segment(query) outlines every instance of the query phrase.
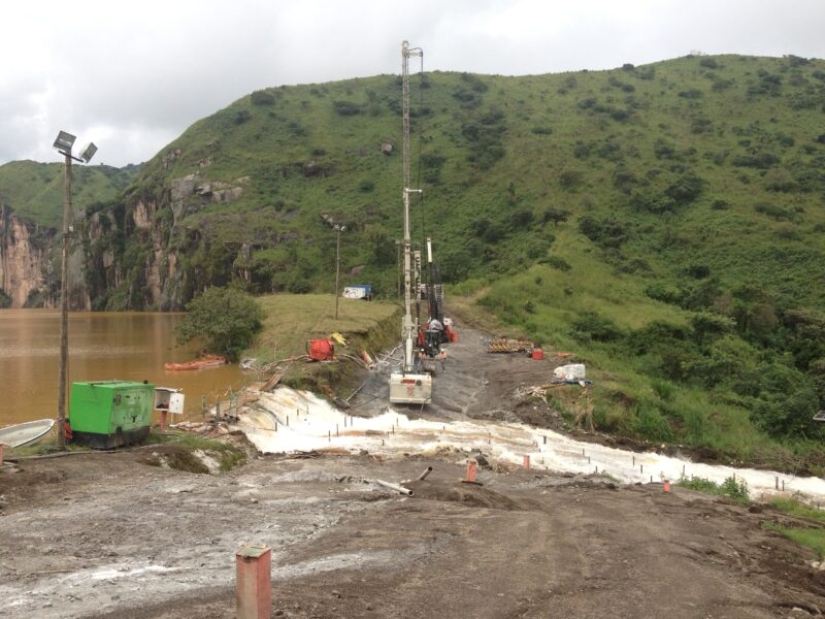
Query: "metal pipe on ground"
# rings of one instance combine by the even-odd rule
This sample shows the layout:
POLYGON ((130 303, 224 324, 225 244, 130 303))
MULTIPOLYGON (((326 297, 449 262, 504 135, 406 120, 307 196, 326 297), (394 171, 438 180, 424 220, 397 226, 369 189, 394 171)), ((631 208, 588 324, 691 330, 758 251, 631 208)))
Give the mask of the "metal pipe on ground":
POLYGON ((407 496, 413 496, 413 491, 400 485, 385 481, 376 479, 371 481, 374 483, 382 486, 396 491, 407 496))
POLYGON ((432 472, 432 466, 428 466, 418 477, 417 480, 422 481, 426 479, 428 475, 432 472))

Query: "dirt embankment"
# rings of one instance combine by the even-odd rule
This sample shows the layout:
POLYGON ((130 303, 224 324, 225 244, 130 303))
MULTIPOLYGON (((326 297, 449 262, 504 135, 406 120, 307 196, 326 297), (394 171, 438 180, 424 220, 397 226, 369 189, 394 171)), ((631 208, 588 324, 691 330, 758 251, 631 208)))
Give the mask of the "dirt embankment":
MULTIPOLYGON (((769 508, 749 508, 678 488, 667 494, 658 485, 618 486, 609 479, 518 470, 505 474, 482 468, 478 485, 463 484, 464 470, 459 457, 423 458, 412 453, 382 460, 367 453, 348 455, 267 456, 222 475, 195 474, 144 464, 147 449, 22 462, 0 473, 0 616, 15 619, 133 618, 140 619, 228 619, 236 616, 234 594, 235 552, 248 542, 272 547, 273 616, 298 619, 350 617, 537 619, 546 617, 731 618, 822 617, 825 609, 825 573, 810 567, 814 556, 765 526, 791 522, 769 508), (366 480, 409 481, 410 498, 366 480), (428 465, 434 469, 424 481, 414 481, 428 465)), ((437 383, 434 406, 417 414, 457 420, 466 416, 560 426, 561 420, 538 400, 517 397, 520 389, 546 382, 553 365, 514 355, 485 355, 480 336, 465 329, 437 383)), ((370 415, 384 405, 383 378, 377 378, 352 399, 352 414, 370 415)))

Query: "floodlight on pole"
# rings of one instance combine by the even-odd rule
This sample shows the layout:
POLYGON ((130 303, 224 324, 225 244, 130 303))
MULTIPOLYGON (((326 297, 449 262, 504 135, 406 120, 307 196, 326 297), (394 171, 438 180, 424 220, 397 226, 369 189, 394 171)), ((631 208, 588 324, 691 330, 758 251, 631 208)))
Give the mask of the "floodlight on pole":
POLYGON ((97 150, 97 146, 93 143, 89 143, 81 152, 80 157, 83 161, 83 162, 88 163, 93 157, 97 150))
POLYGON ((74 143, 77 137, 64 131, 60 131, 53 145, 54 148, 65 155, 70 154, 74 143))
POLYGON ((68 341, 68 282, 69 238, 72 231, 72 205, 71 198, 72 160, 87 164, 91 160, 98 148, 92 143, 84 148, 79 158, 72 155, 72 148, 77 137, 61 130, 52 146, 65 157, 62 251, 61 276, 61 304, 60 355, 58 381, 58 412, 57 416, 58 436, 58 449, 65 450, 66 430, 65 426, 67 390, 68 341))

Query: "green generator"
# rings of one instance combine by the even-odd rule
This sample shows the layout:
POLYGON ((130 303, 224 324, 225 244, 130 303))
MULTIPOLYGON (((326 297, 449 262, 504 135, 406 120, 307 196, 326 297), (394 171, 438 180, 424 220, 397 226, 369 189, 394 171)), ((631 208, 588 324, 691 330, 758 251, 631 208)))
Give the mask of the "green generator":
POLYGON ((70 400, 68 419, 72 442, 100 449, 109 449, 141 441, 147 437, 150 429, 154 395, 154 384, 112 380, 96 382, 73 382, 70 400))

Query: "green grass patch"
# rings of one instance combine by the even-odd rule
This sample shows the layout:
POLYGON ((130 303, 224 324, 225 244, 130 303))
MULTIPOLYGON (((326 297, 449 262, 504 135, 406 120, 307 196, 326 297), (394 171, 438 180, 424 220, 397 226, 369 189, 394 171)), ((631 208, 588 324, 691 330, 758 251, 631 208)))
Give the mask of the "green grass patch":
POLYGON ((802 517, 817 521, 825 524, 825 511, 812 507, 792 498, 777 498, 770 500, 771 505, 784 512, 794 516, 802 517))
MULTIPOLYGON (((150 434, 147 443, 172 447, 175 449, 164 454, 163 459, 170 468, 198 473, 209 473, 209 470, 198 457, 196 452, 201 452, 217 460, 221 472, 226 472, 237 466, 244 464, 246 460, 246 453, 241 449, 233 444, 188 433, 171 432, 163 434, 155 433, 150 434)), ((142 462, 151 465, 161 465, 159 458, 146 456, 142 462)))
POLYGON ((396 303, 342 298, 338 299, 338 318, 335 317, 335 296, 327 294, 280 294, 263 296, 257 299, 266 313, 263 332, 257 337, 250 353, 264 363, 274 360, 306 354, 307 339, 327 338, 333 333, 345 334, 347 346, 336 345, 337 350, 357 354, 359 345, 368 345, 371 331, 399 314, 398 329, 400 335, 400 322, 399 307, 396 303))
POLYGON ((768 529, 780 533, 800 545, 808 548, 815 552, 821 559, 825 560, 825 530, 800 527, 788 527, 774 523, 767 522, 763 525, 768 529))
POLYGON ((747 484, 744 480, 728 477, 720 484, 704 478, 695 477, 690 479, 684 478, 680 479, 676 484, 679 486, 702 492, 710 495, 727 497, 745 505, 750 502, 747 484))

